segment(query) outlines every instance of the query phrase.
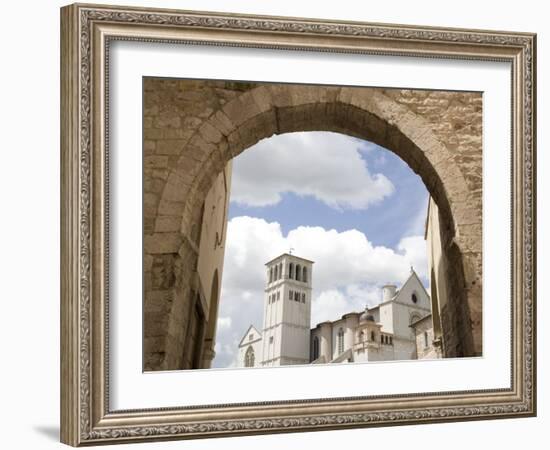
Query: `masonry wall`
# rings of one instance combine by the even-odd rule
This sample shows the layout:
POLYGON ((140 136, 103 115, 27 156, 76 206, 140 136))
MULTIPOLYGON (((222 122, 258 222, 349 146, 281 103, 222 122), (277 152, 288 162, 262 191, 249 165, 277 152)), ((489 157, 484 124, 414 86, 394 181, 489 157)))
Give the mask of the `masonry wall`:
POLYGON ((437 348, 433 345, 434 337, 433 327, 431 322, 431 318, 428 318, 417 323, 415 327, 415 333, 416 355, 418 359, 435 359, 441 357, 437 348), (428 335, 426 340, 425 333, 428 335))
MULTIPOLYGON (((162 107, 155 106, 150 109, 145 108, 144 125, 144 289, 144 370, 148 371, 182 367, 183 352, 182 346, 188 336, 189 314, 196 301, 200 302, 204 317, 200 367, 209 368, 214 357, 217 313, 223 268, 225 238, 231 181, 231 160, 226 164, 212 181, 199 211, 194 211, 193 225, 187 234, 176 231, 181 225, 181 219, 162 214, 162 210, 156 209, 153 221, 151 203, 158 200, 164 180, 172 170, 173 153, 179 140, 170 138, 180 133, 176 120, 167 118, 162 107), (159 113, 154 122, 147 114, 159 113), (150 152, 152 148, 158 149, 153 156, 150 152), (179 350, 167 352, 168 348, 179 350), (153 222, 155 232, 151 232, 153 222)), ((150 99, 150 95, 145 95, 143 100, 150 99)))
MULTIPOLYGON (((443 328, 447 337, 448 356, 458 356, 462 354, 477 355, 482 354, 482 264, 482 226, 481 217, 467 216, 461 217, 460 208, 456 208, 458 213, 454 220, 455 224, 462 222, 459 248, 457 248, 457 238, 455 230, 449 228, 450 224, 443 225, 440 220, 441 247, 447 255, 448 270, 452 272, 462 262, 464 273, 464 279, 450 276, 447 282, 447 304, 440 311, 443 328), (462 329, 466 326, 472 332, 471 336, 465 335, 462 329), (471 340, 465 347, 462 341, 471 340), (467 304, 467 309, 459 306, 467 304)), ((386 90, 385 94, 400 104, 406 105, 412 112, 422 116, 429 124, 434 133, 449 151, 453 161, 461 172, 474 210, 482 212, 482 95, 477 93, 469 93, 420 91, 386 90)), ((444 171, 440 176, 446 176, 444 171)))
POLYGON ((452 271, 448 273, 448 314, 442 313, 443 326, 449 330, 449 354, 481 354, 481 221, 482 175, 481 130, 482 98, 480 93, 467 93, 293 85, 261 85, 248 83, 145 78, 144 83, 144 185, 145 326, 147 360, 150 368, 177 368, 177 354, 182 352, 182 339, 170 334, 166 323, 185 323, 185 304, 190 282, 195 276, 205 197, 217 176, 229 160, 261 139, 284 132, 318 130, 340 132, 372 141, 393 151, 420 175, 438 206, 442 217, 442 245, 452 271))

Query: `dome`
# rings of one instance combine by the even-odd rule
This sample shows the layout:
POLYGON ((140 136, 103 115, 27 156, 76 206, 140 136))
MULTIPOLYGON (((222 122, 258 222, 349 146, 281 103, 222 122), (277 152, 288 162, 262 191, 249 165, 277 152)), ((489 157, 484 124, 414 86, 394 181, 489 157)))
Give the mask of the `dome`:
POLYGON ((366 321, 370 321, 374 322, 374 317, 372 314, 368 314, 367 310, 365 310, 358 319, 362 322, 366 321))

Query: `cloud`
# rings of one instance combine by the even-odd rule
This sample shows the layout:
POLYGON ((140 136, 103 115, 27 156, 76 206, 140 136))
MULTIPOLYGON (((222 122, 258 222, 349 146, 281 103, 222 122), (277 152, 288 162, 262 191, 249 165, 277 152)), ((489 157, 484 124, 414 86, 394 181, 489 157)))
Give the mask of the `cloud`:
POLYGON ((426 242, 423 236, 409 236, 401 239, 397 247, 403 254, 404 257, 415 270, 421 279, 427 280, 427 266, 428 264, 427 259, 426 242))
POLYGON ((371 173, 361 154, 365 147, 364 142, 348 136, 335 133, 319 132, 305 132, 279 135, 261 141, 240 155, 233 165, 231 200, 243 206, 258 207, 273 206, 280 202, 284 193, 293 193, 299 196, 310 196, 335 209, 363 210, 391 195, 394 191, 394 186, 388 178, 380 173, 371 173))
POLYGON ((363 282, 364 283, 351 284, 345 287, 341 287, 322 291, 313 297, 311 324, 313 326, 324 321, 332 321, 339 318, 345 314, 351 312, 362 312, 367 306, 371 307, 380 303, 382 294, 379 283, 375 283, 363 282))
POLYGON ((217 323, 218 329, 227 329, 231 328, 231 325, 232 321, 231 317, 219 317, 217 323))
POLYGON ((410 222, 408 225, 408 230, 403 235, 424 235, 426 224, 427 213, 428 205, 428 195, 426 191, 426 195, 416 202, 422 206, 418 207, 416 213, 412 215, 410 222))
POLYGON ((426 273, 426 245, 422 236, 409 236, 402 239, 396 249, 373 245, 361 231, 352 230, 340 232, 319 227, 299 226, 284 236, 278 223, 241 215, 229 221, 228 225, 219 314, 224 324, 218 327, 217 342, 217 354, 213 367, 228 367, 234 365, 237 352, 237 345, 251 323, 261 330, 263 323, 264 290, 266 278, 265 262, 292 248, 294 254, 314 261, 312 277, 313 285, 312 326, 324 320, 334 320, 351 311, 361 311, 366 305, 373 306, 381 301, 381 286, 389 281, 400 285, 408 278, 411 264, 422 278, 426 273))

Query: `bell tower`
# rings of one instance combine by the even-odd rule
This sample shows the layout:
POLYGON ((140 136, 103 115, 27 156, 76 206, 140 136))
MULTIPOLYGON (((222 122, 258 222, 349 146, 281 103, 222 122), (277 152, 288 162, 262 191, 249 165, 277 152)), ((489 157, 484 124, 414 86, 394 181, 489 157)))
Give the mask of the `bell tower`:
POLYGON ((313 261, 308 260, 289 253, 285 253, 266 263, 267 275, 267 281, 265 290, 264 309, 263 337, 262 341, 263 349, 262 367, 298 364, 308 364, 310 359, 311 296, 312 290, 312 271, 313 261))

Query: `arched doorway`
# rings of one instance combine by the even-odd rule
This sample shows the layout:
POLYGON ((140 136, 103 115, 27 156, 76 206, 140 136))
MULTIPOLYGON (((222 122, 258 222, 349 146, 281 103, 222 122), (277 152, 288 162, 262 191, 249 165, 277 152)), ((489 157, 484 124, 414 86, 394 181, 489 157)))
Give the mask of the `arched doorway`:
MULTIPOLYGON (((481 189, 464 175, 463 154, 443 139, 435 124, 414 111, 414 101, 403 102, 389 90, 366 88, 290 85, 259 85, 251 83, 236 84, 219 82, 210 95, 217 99, 204 104, 205 111, 195 113, 192 131, 180 132, 176 129, 154 141, 153 157, 159 148, 169 147, 172 154, 167 160, 170 166, 158 195, 151 201, 146 213, 145 259, 165 259, 168 273, 171 265, 173 278, 172 303, 165 308, 163 320, 168 334, 155 342, 156 348, 145 346, 147 351, 161 353, 159 369, 179 368, 178 347, 182 344, 178 326, 185 322, 185 308, 180 307, 190 295, 192 274, 196 268, 205 197, 216 179, 233 158, 261 139, 277 134, 299 131, 333 131, 373 142, 396 153, 421 177, 438 209, 441 226, 442 253, 450 270, 445 274, 448 299, 445 311, 440 311, 440 319, 444 329, 447 357, 462 354, 481 354, 481 243, 477 241, 481 224, 481 189), (146 244, 162 240, 162 252, 146 244)), ((181 118, 187 114, 181 101, 176 98, 168 102, 170 114, 180 119, 174 124, 181 125, 181 118)), ((146 285, 145 296, 155 297, 155 284, 150 282, 150 289, 146 285)))

